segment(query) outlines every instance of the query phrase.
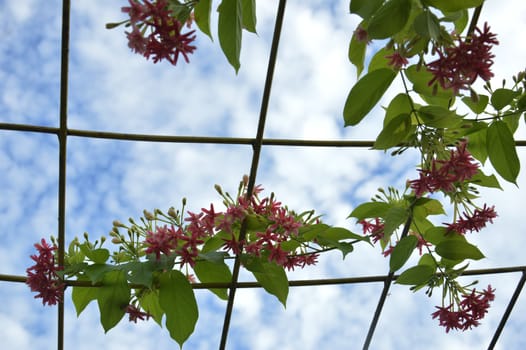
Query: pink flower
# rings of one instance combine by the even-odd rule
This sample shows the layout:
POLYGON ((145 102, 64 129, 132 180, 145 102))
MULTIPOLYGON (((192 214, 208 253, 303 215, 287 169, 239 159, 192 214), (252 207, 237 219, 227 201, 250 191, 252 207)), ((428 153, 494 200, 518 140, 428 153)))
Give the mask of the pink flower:
POLYGON ((489 27, 486 23, 482 32, 478 27, 472 37, 465 40, 458 39, 458 46, 446 47, 441 49, 437 49, 438 59, 425 65, 434 77, 428 84, 433 85, 436 81, 443 89, 451 89, 456 93, 462 89, 469 89, 470 85, 479 77, 486 81, 490 79, 493 75, 490 69, 493 62, 494 55, 491 52, 492 45, 498 44, 495 34, 489 32, 489 27))
POLYGON ((368 32, 360 26, 352 33, 358 42, 363 42, 367 44, 369 44, 371 41, 368 36, 368 32))
POLYGON ((127 305, 124 312, 128 313, 129 317, 129 321, 132 322, 137 323, 138 320, 148 320, 151 316, 149 313, 141 311, 139 308, 133 305, 127 305))
POLYGON ((464 211, 463 215, 464 217, 461 216, 456 222, 447 225, 449 232, 453 231, 458 233, 463 234, 474 231, 478 232, 485 227, 488 222, 493 223, 493 219, 497 217, 497 214, 494 209, 494 206, 488 208, 485 203, 482 209, 476 208, 472 215, 470 215, 464 211))
POLYGON ((60 269, 55 263, 54 251, 58 248, 55 246, 50 246, 43 238, 40 244, 36 244, 34 245, 38 252, 38 255, 30 255, 31 259, 37 263, 26 270, 27 274, 27 278, 26 282, 30 287, 32 292, 39 292, 34 298, 42 298, 43 305, 54 305, 63 300, 64 285, 57 273, 60 269))
POLYGON ((385 58, 389 59, 388 65, 389 65, 398 70, 406 66, 409 62, 406 57, 405 57, 399 52, 397 51, 392 54, 385 57, 385 58))
POLYGON ((136 26, 133 26, 133 28, 132 32, 126 32, 128 40, 128 45, 132 51, 136 53, 143 54, 146 52, 146 48, 148 41, 136 26))
POLYGON ((150 254, 154 253, 156 255, 156 259, 159 260, 162 253, 168 256, 172 254, 173 250, 177 248, 177 243, 178 237, 182 236, 182 231, 180 228, 176 231, 172 225, 169 229, 166 225, 162 227, 157 227, 155 232, 148 231, 145 241, 146 248, 145 253, 150 254))

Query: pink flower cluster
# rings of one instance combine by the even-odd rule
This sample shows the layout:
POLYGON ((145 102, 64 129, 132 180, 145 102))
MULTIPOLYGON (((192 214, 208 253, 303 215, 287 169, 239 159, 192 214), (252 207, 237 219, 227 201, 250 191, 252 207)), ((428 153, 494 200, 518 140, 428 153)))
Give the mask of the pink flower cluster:
POLYGON ((142 310, 135 305, 131 305, 131 304, 126 306, 125 311, 128 315, 129 317, 129 321, 132 322, 137 323, 138 320, 147 320, 152 316, 147 312, 140 311, 142 310))
POLYGON ((230 203, 225 212, 215 212, 213 204, 209 209, 202 208, 199 214, 188 212, 188 217, 184 219, 189 223, 185 229, 165 226, 156 228, 155 232, 149 231, 144 242, 146 246, 145 254, 155 254, 158 260, 162 254, 169 256, 176 254, 181 260, 181 265, 188 263, 193 268, 199 253, 199 245, 203 244, 205 240, 218 232, 222 231, 230 238, 223 238, 224 242, 223 248, 237 255, 243 252, 259 257, 264 256, 268 259, 290 270, 299 267, 316 264, 318 255, 314 253, 299 253, 286 251, 282 247, 282 243, 298 235, 298 229, 304 225, 301 219, 297 218, 272 197, 266 197, 260 200, 257 196, 263 189, 258 186, 249 200, 240 195, 235 203, 230 203), (250 215, 266 223, 266 229, 251 234, 239 241, 238 235, 241 224, 250 215))
POLYGON ((31 255, 30 257, 35 261, 35 265, 31 266, 26 270, 27 276, 26 282, 30 287, 32 292, 39 292, 34 298, 42 298, 43 305, 53 305, 63 300, 64 285, 57 273, 60 269, 56 266, 54 252, 57 248, 55 245, 51 246, 42 238, 40 245, 38 242, 34 245, 38 252, 38 255, 31 255))
POLYGON ((495 296, 494 294, 495 290, 491 288, 491 285, 488 285, 487 289, 481 292, 477 292, 474 288, 470 294, 463 294, 462 299, 458 304, 458 310, 455 310, 454 306, 450 305, 446 307, 441 307, 435 306, 438 310, 431 314, 433 319, 438 318, 439 322, 439 325, 445 327, 448 333, 451 329, 464 331, 480 325, 480 320, 485 316, 490 306, 490 302, 494 300, 495 296))
POLYGON ((428 85, 433 85, 436 81, 443 89, 451 89, 456 93, 462 89, 469 89, 471 84, 479 77, 486 81, 494 76, 490 69, 493 62, 494 55, 491 52, 492 45, 498 44, 495 34, 489 31, 489 27, 486 22, 482 31, 478 28, 472 36, 463 40, 458 37, 458 45, 435 50, 439 57, 437 60, 426 64, 427 68, 434 76, 428 85))
POLYGON ((456 148, 456 150, 451 150, 449 159, 445 160, 432 160, 431 169, 423 169, 419 170, 420 175, 419 179, 413 180, 409 182, 410 187, 414 190, 417 197, 420 197, 427 192, 432 193, 441 190, 445 192, 451 192, 455 190, 455 183, 465 181, 470 179, 477 173, 479 166, 466 148, 467 142, 461 142, 456 148))
POLYGON ((133 51, 142 55, 148 59, 152 56, 154 64, 164 59, 168 60, 172 64, 176 66, 180 53, 188 64, 189 62, 188 55, 192 53, 197 47, 190 45, 195 39, 195 29, 186 33, 182 33, 183 24, 172 16, 172 11, 169 9, 167 0, 157 0, 153 2, 146 0, 142 0, 143 3, 137 0, 129 0, 130 7, 122 7, 122 12, 127 13, 131 19, 129 21, 132 28, 132 32, 126 32, 128 40, 128 45, 133 51), (149 36, 145 35, 149 30, 149 36))
POLYGON ((464 213, 464 217, 460 217, 455 223, 447 224, 448 232, 456 232, 460 234, 465 234, 465 233, 474 231, 479 232, 482 228, 486 227, 487 222, 493 223, 493 219, 497 217, 497 214, 494 209, 494 206, 488 208, 485 203, 483 209, 476 208, 471 216, 467 213, 464 213))

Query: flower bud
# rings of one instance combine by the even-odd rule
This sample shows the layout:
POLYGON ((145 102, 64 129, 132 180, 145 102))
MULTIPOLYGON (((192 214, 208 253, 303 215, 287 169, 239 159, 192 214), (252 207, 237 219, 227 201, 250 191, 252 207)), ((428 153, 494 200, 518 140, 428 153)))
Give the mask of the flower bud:
POLYGON ((122 243, 122 241, 120 237, 113 237, 111 241, 112 243, 117 244, 118 244, 122 243))
POLYGON ((143 210, 144 218, 149 221, 155 220, 155 216, 150 212, 145 209, 143 210))
POLYGON ((122 228, 126 227, 123 223, 118 220, 114 220, 112 224, 113 224, 114 227, 124 227, 122 228))
POLYGON ((178 215, 175 209, 173 208, 175 207, 170 207, 168 211, 168 215, 173 218, 176 219, 178 218, 178 215))

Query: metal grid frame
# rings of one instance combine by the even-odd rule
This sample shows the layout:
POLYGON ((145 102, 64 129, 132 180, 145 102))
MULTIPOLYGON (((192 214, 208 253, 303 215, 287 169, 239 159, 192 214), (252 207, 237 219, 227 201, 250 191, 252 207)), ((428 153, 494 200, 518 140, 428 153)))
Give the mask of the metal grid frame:
MULTIPOLYGON (((69 137, 92 138, 133 141, 180 143, 246 145, 251 146, 253 151, 247 193, 251 193, 255 183, 262 146, 305 147, 331 147, 350 148, 371 147, 375 141, 338 140, 340 141, 315 140, 271 139, 263 137, 274 72, 286 4, 286 0, 279 0, 259 117, 257 132, 254 138, 212 137, 157 135, 103 132, 88 130, 68 129, 68 90, 70 18, 71 0, 62 0, 62 17, 60 87, 60 122, 58 128, 24 124, 0 123, 0 130, 6 130, 36 133, 53 134, 58 137, 59 145, 58 216, 58 265, 64 265, 66 204, 66 165, 67 143, 69 137)), ((345 284, 383 283, 383 287, 362 348, 368 349, 372 339, 392 282, 399 276, 392 273, 383 275, 329 279, 305 280, 293 280, 288 282, 291 287, 345 284)), ((239 282, 240 261, 238 256, 234 262, 231 283, 195 283, 193 289, 228 288, 229 292, 219 349, 224 350, 226 346, 235 297, 236 290, 242 288, 262 288, 257 282, 239 282)), ((465 271, 463 276, 488 275, 511 273, 522 273, 520 278, 488 346, 488 350, 494 348, 518 299, 526 281, 526 266, 515 266, 511 267, 470 270, 465 271)), ((64 303, 58 303, 58 330, 57 338, 58 350, 64 350, 64 303)), ((24 283, 26 276, 0 274, 0 281, 24 283)), ((517 146, 526 146, 526 140, 516 141, 517 146)), ((478 16, 476 12, 470 27, 475 26, 478 16)), ((66 285, 81 285, 73 281, 67 281, 66 285)), ((244 236, 246 229, 242 227, 240 235, 244 236)))

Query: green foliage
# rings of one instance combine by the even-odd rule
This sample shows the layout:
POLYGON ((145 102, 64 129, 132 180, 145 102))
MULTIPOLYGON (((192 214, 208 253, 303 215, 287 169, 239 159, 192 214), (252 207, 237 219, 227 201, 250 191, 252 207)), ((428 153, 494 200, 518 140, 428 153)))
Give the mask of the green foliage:
POLYGON ((435 274, 435 270, 432 266, 426 265, 416 265, 404 271, 396 280, 396 284, 411 285, 418 285, 427 283, 435 274))
POLYGON ((517 95, 517 92, 513 90, 502 88, 501 88, 494 90, 491 96, 491 103, 493 107, 497 110, 501 110, 505 107, 509 105, 517 95))
POLYGON ((432 12, 428 10, 424 10, 415 18, 414 23, 414 28, 416 33, 422 37, 426 39, 430 39, 437 40, 440 38, 441 30, 439 20, 432 12))
MULTIPOLYGON (((94 287, 73 287, 72 292, 72 300, 75 307, 76 312, 78 317, 88 304, 92 301, 97 299, 98 288, 94 287)), ((87 277, 79 277, 78 280, 81 281, 87 281, 87 277)))
POLYGON ((199 0, 196 4, 194 8, 194 15, 195 21, 198 27, 203 33, 207 35, 212 39, 212 36, 210 28, 210 21, 212 5, 212 0, 199 0))
POLYGON ((344 116, 345 126, 356 125, 366 116, 377 103, 389 87, 396 76, 396 72, 390 69, 382 68, 371 72, 361 78, 352 88, 347 98, 344 109, 344 116))
POLYGON ((140 306, 149 313, 157 324, 162 327, 162 320, 164 312, 160 305, 159 300, 159 294, 158 290, 143 290, 140 295, 139 300, 140 306))
POLYGON ((390 204, 383 202, 378 202, 375 201, 363 203, 356 207, 351 213, 348 217, 353 217, 359 220, 367 219, 368 218, 372 218, 383 217, 387 212, 390 208, 390 204))
POLYGON ((476 101, 472 100, 474 99, 470 97, 464 97, 461 99, 476 115, 480 114, 484 112, 489 101, 489 97, 486 95, 477 95, 476 101))
POLYGON ((381 7, 384 0, 351 0, 350 3, 350 12, 358 15, 367 20, 381 7))
POLYGON ((218 9, 219 14, 218 21, 218 33, 220 45, 229 63, 230 63, 237 73, 240 67, 240 60, 239 62, 241 48, 243 20, 242 7, 242 0, 223 0, 218 9))
POLYGON ((418 241, 417 237, 413 236, 412 234, 401 239, 396 245, 390 255, 390 271, 395 272, 401 268, 407 261, 416 247, 418 241))
POLYGON ((407 140, 410 135, 413 135, 417 127, 412 124, 410 115, 405 113, 397 116, 390 120, 388 124, 383 128, 381 132, 378 136, 373 146, 374 149, 385 150, 398 145, 402 143, 407 140))
POLYGON ((489 158, 493 166, 501 177, 510 182, 516 184, 516 180, 520 170, 520 162, 516 151, 514 139, 512 134, 505 122, 501 121, 494 121, 489 127, 487 133, 487 149, 489 158))
POLYGON ((162 273, 159 277, 159 304, 166 316, 165 324, 172 338, 182 347, 183 344, 193 332, 198 318, 198 309, 192 287, 185 276, 180 271, 174 270, 162 273))
POLYGON ((112 270, 114 271, 107 272, 102 280, 102 286, 98 287, 96 295, 100 314, 100 320, 105 332, 109 331, 112 328, 121 320, 125 313, 125 308, 129 303, 131 290, 127 282, 125 273, 121 270, 112 270))
MULTIPOLYGON (((364 68, 364 63, 366 51, 367 44, 365 41, 361 41, 357 40, 356 36, 357 35, 353 34, 349 46, 348 53, 348 57, 351 63, 356 67, 357 71, 357 76, 360 76, 364 68)), ((358 25, 360 26, 363 25, 363 22, 358 25)))
POLYGON ((454 239, 447 239, 449 240, 444 240, 437 245, 435 251, 437 254, 446 259, 453 260, 461 261, 467 259, 479 260, 485 257, 480 250, 475 246, 471 244, 464 240, 454 239))
POLYGON ((256 279, 267 292, 273 295, 286 307, 286 303, 288 295, 289 287, 287 275, 282 267, 273 262, 267 262, 264 258, 250 257, 245 255, 243 261, 244 266, 250 271, 251 271, 256 279))
POLYGON ((368 34, 371 39, 385 39, 390 37, 402 30, 408 21, 411 10, 411 0, 388 0, 375 12, 369 20, 369 23, 367 28, 368 34))
MULTIPOLYGON (((205 283, 210 282, 230 282, 232 279, 232 275, 229 268, 221 258, 221 261, 201 260, 197 261, 194 267, 194 271, 201 282, 205 283)), ((211 288, 213 289, 209 289, 220 298, 224 300, 228 299, 228 293, 226 289, 211 288)))
POLYGON ((256 33, 256 21, 257 23, 256 14, 256 5, 255 0, 241 0, 242 4, 242 20, 243 28, 252 33, 256 33))
POLYGON ((423 0, 424 3, 428 5, 436 8, 444 12, 452 12, 479 6, 483 3, 484 0, 423 0))

